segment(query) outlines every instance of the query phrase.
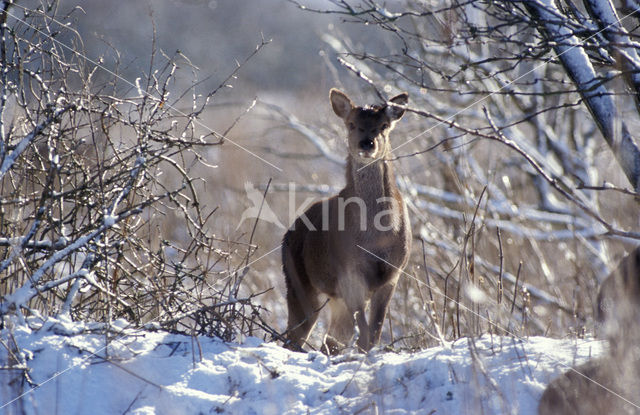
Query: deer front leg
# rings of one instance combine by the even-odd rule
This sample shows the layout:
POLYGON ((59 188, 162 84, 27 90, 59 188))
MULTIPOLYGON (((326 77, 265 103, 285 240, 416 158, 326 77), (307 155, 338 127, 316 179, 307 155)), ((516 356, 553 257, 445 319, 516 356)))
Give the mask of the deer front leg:
POLYGON ((356 323, 360 334, 357 343, 359 350, 367 352, 370 348, 370 330, 365 315, 364 304, 358 307, 351 307, 347 305, 343 299, 336 298, 332 298, 329 303, 331 311, 331 320, 328 332, 323 345, 323 351, 328 354, 334 355, 339 353, 353 338, 356 323))
POLYGON ((339 353, 349 342, 353 336, 354 332, 354 319, 343 300, 339 298, 331 298, 329 301, 329 305, 331 312, 331 319, 327 335, 324 342, 324 352, 328 354, 335 355, 339 353))
POLYGON ((357 342, 357 345, 360 350, 365 352, 370 350, 372 346, 371 341, 369 324, 367 323, 364 304, 360 307, 354 311, 355 320, 359 330, 359 338, 357 342))
POLYGON ((371 348, 379 343, 384 322, 390 300, 395 290, 397 280, 392 278, 392 281, 384 285, 377 290, 372 297, 370 307, 370 319, 369 317, 371 331, 371 335, 370 339, 371 343, 371 348))
POLYGON ((370 329, 366 317, 365 310, 367 302, 368 290, 364 280, 360 274, 355 272, 347 275, 350 277, 341 280, 341 290, 346 308, 346 315, 344 320, 350 320, 352 329, 351 334, 353 335, 354 321, 358 328, 359 334, 357 345, 361 351, 367 351, 371 348, 370 341, 370 329))

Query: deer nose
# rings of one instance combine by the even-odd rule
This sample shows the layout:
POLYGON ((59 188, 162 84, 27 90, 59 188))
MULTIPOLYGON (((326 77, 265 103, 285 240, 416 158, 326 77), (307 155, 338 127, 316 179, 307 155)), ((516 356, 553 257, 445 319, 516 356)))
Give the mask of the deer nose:
POLYGON ((359 147, 363 150, 368 151, 374 148, 375 144, 373 140, 369 139, 364 139, 359 142, 359 147))

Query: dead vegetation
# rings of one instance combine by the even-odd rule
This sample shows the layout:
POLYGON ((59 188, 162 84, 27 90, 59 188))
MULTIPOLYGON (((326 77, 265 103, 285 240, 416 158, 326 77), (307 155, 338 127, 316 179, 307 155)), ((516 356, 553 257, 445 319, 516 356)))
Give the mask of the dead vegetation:
MULTIPOLYGON (((216 171, 206 158, 211 148, 221 146, 237 121, 231 120, 222 134, 203 124, 202 115, 220 90, 242 67, 243 63, 219 87, 210 91, 200 91, 196 68, 179 52, 170 57, 151 45, 148 74, 131 82, 119 75, 121 63, 116 58, 95 62, 84 55, 81 36, 66 23, 75 15, 60 16, 57 1, 43 2, 33 10, 11 2, 1 2, 2 100, 0 104, 0 274, 1 312, 4 317, 13 315, 36 324, 49 316, 67 315, 70 319, 109 323, 122 318, 135 327, 147 326, 186 333, 216 336, 231 341, 255 332, 272 332, 261 320, 260 306, 253 300, 259 293, 242 291, 243 281, 251 268, 255 246, 250 238, 229 239, 217 237, 211 223, 217 207, 201 201, 206 184, 202 171, 216 171), (176 92, 177 79, 185 74, 193 79, 191 88, 176 92)), ((248 58, 259 52, 264 42, 248 58)))
MULTIPOLYGON (((237 105, 216 101, 220 88, 202 91, 196 77, 188 88, 175 90, 197 72, 186 57, 151 49, 148 75, 131 81, 117 76, 121 63, 111 56, 100 62, 89 62, 79 54, 81 39, 50 2, 33 11, 4 2, 7 37, 3 45, 2 160, 7 166, 1 177, 0 251, 3 312, 43 318, 63 312, 74 318, 108 322, 121 317, 137 326, 154 323, 171 330, 213 335, 234 341, 250 334, 272 339, 285 329, 284 284, 277 252, 284 229, 271 222, 247 220, 238 227, 243 211, 252 205, 245 190, 246 181, 262 195, 270 182, 265 201, 282 225, 287 228, 305 199, 316 200, 343 186, 343 163, 346 153, 342 129, 332 118, 326 96, 308 97, 301 106, 264 97, 237 100, 237 105)), ((339 57, 338 63, 353 76, 337 79, 335 67, 326 69, 332 84, 344 86, 361 101, 381 101, 397 91, 408 90, 413 102, 396 130, 394 149, 398 185, 407 200, 414 236, 412 256, 393 298, 382 342, 394 348, 421 348, 462 337, 493 333, 523 337, 540 334, 580 337, 593 332, 597 288, 615 262, 637 242, 636 196, 582 103, 580 92, 567 79, 562 64, 552 59, 553 42, 543 37, 519 9, 513 11, 515 34, 489 31, 508 16, 506 7, 477 21, 487 30, 473 31, 468 12, 491 12, 491 4, 449 6, 435 14, 421 13, 412 2, 401 16, 381 9, 333 8, 332 12, 367 25, 367 31, 387 38, 386 50, 374 55, 347 39, 336 25, 327 44, 339 57), (523 50, 528 38, 536 41, 534 51, 523 50), (461 31, 453 38, 445 20, 461 31), (511 43, 495 42, 501 35, 511 43)), ((615 88, 625 79, 613 67, 595 66, 616 80, 605 84, 619 112, 629 115, 628 95, 615 88)), ((242 65, 219 85, 221 89, 232 81, 242 65)))

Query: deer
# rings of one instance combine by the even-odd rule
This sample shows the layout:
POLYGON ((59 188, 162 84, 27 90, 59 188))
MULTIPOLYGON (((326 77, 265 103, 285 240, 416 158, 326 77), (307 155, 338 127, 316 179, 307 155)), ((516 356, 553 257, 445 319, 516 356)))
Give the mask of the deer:
POLYGON ((346 161, 346 184, 338 194, 313 204, 297 218, 282 239, 282 260, 287 292, 288 321, 285 346, 295 350, 302 350, 317 321, 321 309, 328 303, 331 317, 322 347, 325 353, 335 355, 347 347, 357 333, 357 349, 365 353, 379 343, 389 304, 399 278, 409 258, 412 235, 407 209, 396 183, 391 157, 390 133, 404 114, 408 99, 408 93, 401 93, 382 105, 357 107, 346 94, 334 88, 330 92, 330 100, 334 113, 343 121, 347 131, 348 154, 346 161))
POLYGON ((603 356, 589 361, 566 372, 551 382, 542 395, 538 408, 539 415, 563 414, 567 415, 632 414, 640 414, 640 403, 638 392, 640 388, 640 248, 637 248, 621 260, 617 267, 610 273, 601 285, 598 293, 596 313, 598 335, 608 340, 609 346, 607 353, 603 356))

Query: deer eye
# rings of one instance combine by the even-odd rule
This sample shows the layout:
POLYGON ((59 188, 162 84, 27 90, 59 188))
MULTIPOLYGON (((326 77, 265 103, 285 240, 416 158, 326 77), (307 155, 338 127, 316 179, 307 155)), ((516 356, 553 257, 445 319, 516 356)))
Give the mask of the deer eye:
POLYGON ((355 124, 353 122, 349 122, 348 125, 349 130, 352 130, 356 128, 355 124))
POLYGON ((388 123, 384 123, 381 128, 383 130, 385 130, 389 128, 389 124, 388 123))

